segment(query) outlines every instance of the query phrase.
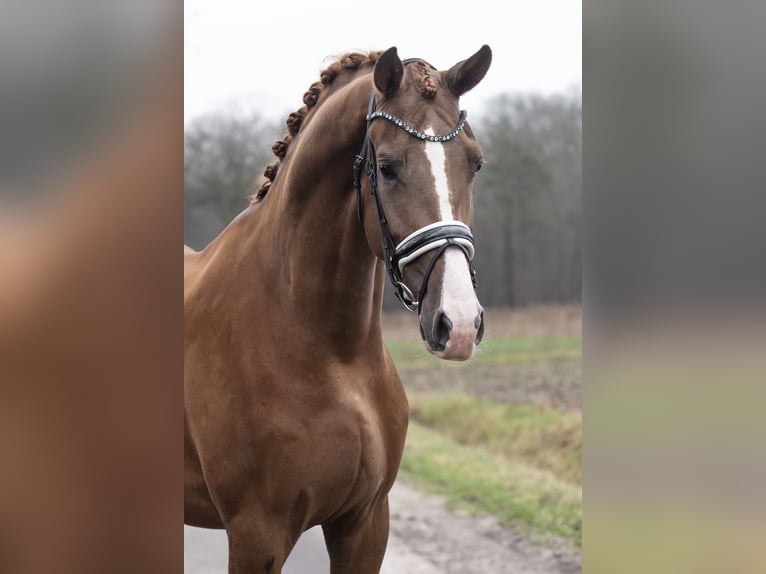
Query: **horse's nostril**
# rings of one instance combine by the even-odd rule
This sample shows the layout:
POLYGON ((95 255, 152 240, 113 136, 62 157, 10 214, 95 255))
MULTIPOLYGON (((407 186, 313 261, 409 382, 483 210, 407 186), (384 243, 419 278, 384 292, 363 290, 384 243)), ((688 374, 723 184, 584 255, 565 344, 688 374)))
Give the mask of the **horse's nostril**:
POLYGON ((453 324, 443 311, 439 311, 435 319, 434 326, 434 339, 437 344, 437 350, 444 350, 450 338, 450 331, 452 330, 453 324))
POLYGON ((475 325, 478 329, 477 334, 475 341, 475 344, 478 345, 480 344, 483 338, 484 330, 484 312, 482 309, 476 317, 475 321, 475 325))

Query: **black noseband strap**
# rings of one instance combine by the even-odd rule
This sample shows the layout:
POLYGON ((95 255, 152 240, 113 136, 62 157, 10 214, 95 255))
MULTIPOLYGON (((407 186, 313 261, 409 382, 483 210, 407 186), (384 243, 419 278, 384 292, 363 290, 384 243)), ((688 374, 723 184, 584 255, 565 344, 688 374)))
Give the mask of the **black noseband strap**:
MULTIPOLYGON (((452 238, 447 238, 443 243, 436 248, 437 250, 431 259, 424 275, 420 290, 418 296, 418 303, 424 300, 431 274, 439 257, 451 246, 457 246, 461 248, 468 259, 469 257, 469 266, 471 274, 471 278, 474 288, 476 287, 476 272, 471 264, 471 260, 465 248, 462 244, 458 243, 456 239, 452 238)), ((418 305, 418 312, 420 312, 420 308, 418 305)))
POLYGON ((402 275, 406 265, 428 251, 440 248, 447 242, 461 247, 470 261, 474 255, 474 241, 470 229, 464 223, 457 221, 445 221, 431 224, 424 227, 411 234, 396 246, 394 257, 394 262, 402 275))
MULTIPOLYGON (((407 309, 420 312, 420 304, 424 299, 430 277, 437 261, 450 246, 460 248, 467 258, 474 288, 476 284, 476 273, 471 263, 474 255, 474 242, 470 227, 459 221, 441 221, 424 226, 409 235, 396 245, 388 227, 388 223, 377 187, 377 169, 374 148, 369 138, 369 128, 372 121, 378 118, 387 119, 417 138, 433 142, 446 142, 458 136, 465 124, 466 111, 462 111, 457 125, 449 134, 438 136, 428 135, 414 129, 396 116, 375 111, 376 105, 375 88, 372 87, 367 116, 367 132, 360 152, 356 157, 354 165, 354 185, 357 195, 357 214, 363 226, 361 183, 362 167, 366 163, 366 170, 370 185, 370 191, 375 200, 379 223, 379 229, 384 262, 397 297, 407 309), (407 265, 421 256, 431 251, 435 251, 426 270, 417 300, 412 292, 403 281, 404 270, 407 265)), ((405 60, 405 65, 415 60, 405 60)))

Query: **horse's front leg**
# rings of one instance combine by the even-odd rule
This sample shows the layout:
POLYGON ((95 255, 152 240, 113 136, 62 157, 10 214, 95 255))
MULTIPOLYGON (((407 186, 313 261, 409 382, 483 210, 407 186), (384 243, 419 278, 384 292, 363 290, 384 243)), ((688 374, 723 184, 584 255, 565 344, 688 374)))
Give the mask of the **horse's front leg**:
POLYGON ((225 522, 229 545, 229 574, 280 574, 284 563, 296 537, 287 531, 282 520, 269 520, 263 512, 252 508, 245 512, 241 512, 234 518, 225 522))
POLYGON ((331 574, 378 574, 382 564, 388 539, 389 527, 389 514, 388 497, 386 496, 368 510, 358 515, 349 516, 322 525, 329 555, 331 564, 331 574))

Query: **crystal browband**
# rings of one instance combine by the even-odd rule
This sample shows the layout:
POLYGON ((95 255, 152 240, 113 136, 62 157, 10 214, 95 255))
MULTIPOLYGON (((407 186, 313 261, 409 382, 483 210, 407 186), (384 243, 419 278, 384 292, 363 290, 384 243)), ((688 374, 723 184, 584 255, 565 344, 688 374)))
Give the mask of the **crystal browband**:
POLYGON ((417 130, 412 127, 394 114, 382 111, 376 111, 366 116, 367 122, 377 118, 384 118, 405 130, 412 135, 422 140, 433 142, 445 142, 453 139, 458 135, 465 125, 467 114, 466 110, 462 110, 457 124, 451 132, 445 135, 430 135, 417 130))

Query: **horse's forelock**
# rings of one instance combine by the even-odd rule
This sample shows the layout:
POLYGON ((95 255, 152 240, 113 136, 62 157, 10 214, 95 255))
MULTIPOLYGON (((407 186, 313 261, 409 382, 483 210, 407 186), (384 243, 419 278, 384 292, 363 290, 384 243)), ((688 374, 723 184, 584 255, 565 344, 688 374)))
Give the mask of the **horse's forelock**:
POLYGON ((438 89, 438 83, 430 67, 424 62, 420 61, 416 61, 411 63, 408 67, 411 71, 413 80, 421 96, 427 99, 435 99, 438 89))

